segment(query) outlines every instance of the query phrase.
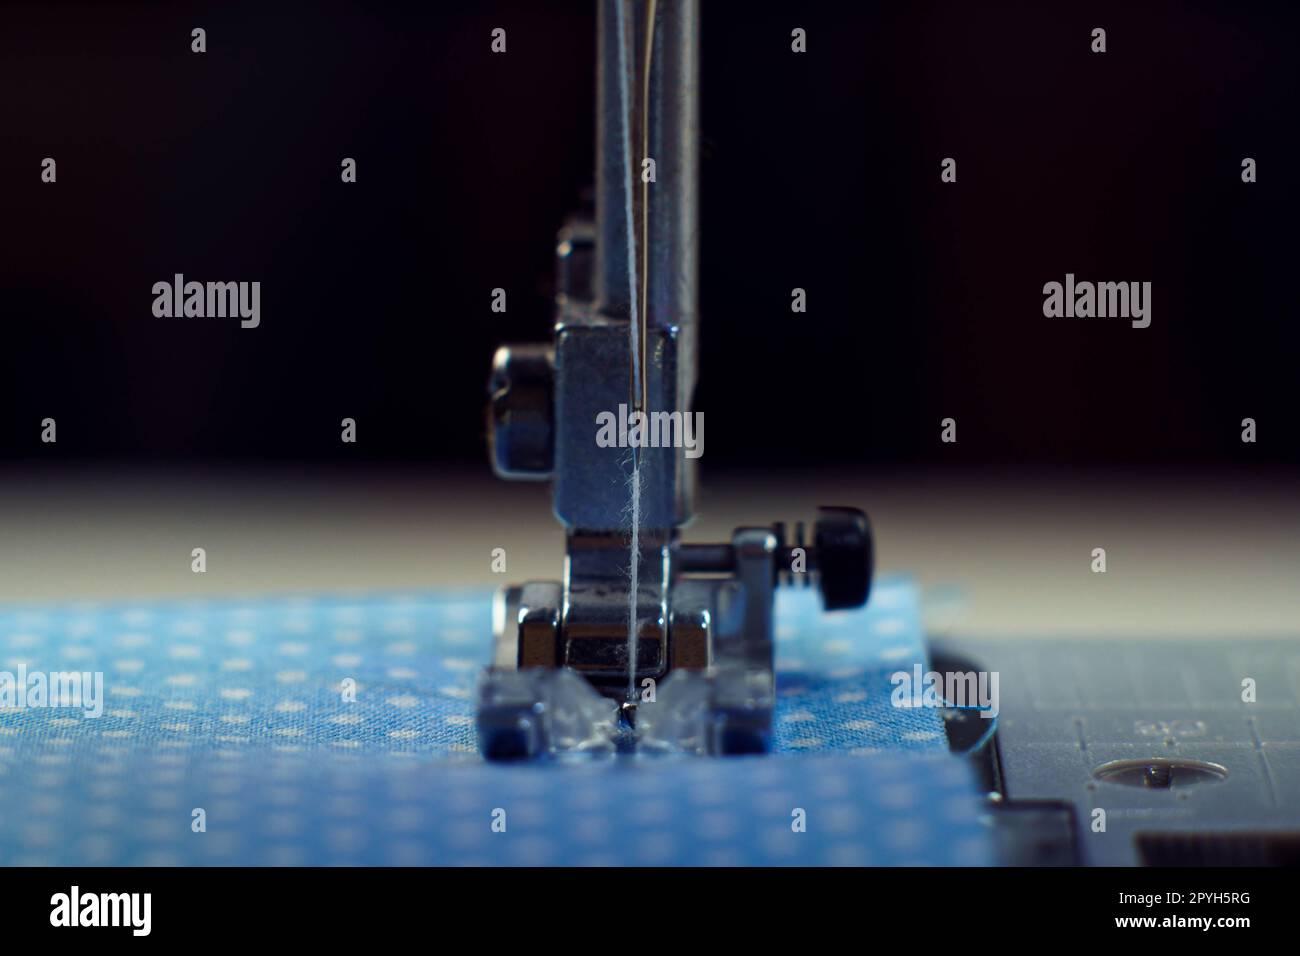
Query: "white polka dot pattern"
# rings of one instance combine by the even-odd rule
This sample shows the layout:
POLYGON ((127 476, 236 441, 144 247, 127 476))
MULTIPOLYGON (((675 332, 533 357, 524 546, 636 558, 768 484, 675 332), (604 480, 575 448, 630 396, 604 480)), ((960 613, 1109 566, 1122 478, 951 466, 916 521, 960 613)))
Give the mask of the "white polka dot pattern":
POLYGON ((0 710, 0 863, 510 864, 981 863, 988 857, 972 783, 962 765, 946 756, 938 712, 889 706, 889 673, 925 662, 915 590, 906 581, 882 582, 870 609, 825 615, 809 592, 782 592, 778 605, 779 696, 773 757, 750 760, 652 760, 514 767, 484 765, 477 755, 473 716, 475 680, 489 650, 489 597, 482 594, 388 595, 365 599, 309 598, 148 605, 0 609, 0 670, 104 672, 104 715, 89 720, 75 707, 0 710), (191 831, 191 809, 205 808, 207 832, 191 831), (492 810, 506 810, 506 833, 491 830, 492 810), (806 833, 790 829, 796 807, 807 815, 806 833))

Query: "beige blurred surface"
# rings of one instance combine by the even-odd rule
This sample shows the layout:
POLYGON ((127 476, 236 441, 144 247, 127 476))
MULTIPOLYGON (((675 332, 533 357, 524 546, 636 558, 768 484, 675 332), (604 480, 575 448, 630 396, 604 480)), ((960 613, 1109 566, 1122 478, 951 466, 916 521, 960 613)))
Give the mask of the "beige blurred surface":
MULTIPOLYGON (((998 476, 925 472, 857 476, 815 472, 781 477, 703 476, 698 519, 686 534, 693 540, 725 540, 734 525, 810 519, 818 503, 865 506, 876 528, 879 572, 914 574, 932 595, 961 590, 962 602, 943 601, 932 610, 931 621, 957 633, 1035 637, 1064 635, 1233 636, 1300 633, 1300 493, 1287 476, 1148 474, 998 476), (1106 548, 1108 573, 1091 573, 1091 550, 1106 548)), ((483 469, 354 469, 346 472, 303 465, 258 471, 126 471, 72 465, 56 467, 9 466, 0 478, 0 601, 137 600, 167 596, 484 586, 559 575, 563 535, 550 513, 548 485, 503 484, 483 469), (506 549, 508 574, 490 572, 491 550, 506 549), (191 549, 206 548, 208 572, 191 572, 191 549)))

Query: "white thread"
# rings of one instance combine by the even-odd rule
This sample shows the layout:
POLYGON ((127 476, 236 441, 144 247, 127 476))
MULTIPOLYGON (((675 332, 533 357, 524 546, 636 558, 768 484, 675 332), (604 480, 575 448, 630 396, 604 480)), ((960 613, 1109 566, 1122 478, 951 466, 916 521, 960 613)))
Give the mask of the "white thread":
POLYGON ((629 670, 628 700, 636 700, 636 668, 638 636, 637 600, 638 596, 640 499, 641 480, 638 451, 635 445, 632 450, 632 472, 630 482, 630 498, 631 502, 630 515, 631 526, 630 547, 629 618, 629 636, 628 640, 629 670))
MULTIPOLYGON (((626 180, 624 186, 627 245, 627 269, 630 299, 629 325, 632 395, 640 397, 641 390, 638 286, 632 173, 634 169, 631 135, 631 76, 627 61, 627 50, 631 44, 623 0, 615 3, 619 50, 622 147, 626 180)), ((628 700, 634 700, 637 656, 640 496, 639 453, 634 445, 632 451, 630 485, 630 525, 628 640, 628 700)))

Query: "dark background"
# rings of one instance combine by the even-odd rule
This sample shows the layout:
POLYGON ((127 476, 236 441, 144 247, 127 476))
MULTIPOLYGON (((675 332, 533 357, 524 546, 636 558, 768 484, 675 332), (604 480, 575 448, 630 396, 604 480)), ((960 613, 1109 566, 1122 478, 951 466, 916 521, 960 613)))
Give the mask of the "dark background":
MULTIPOLYGON (((705 3, 703 16, 702 387, 697 401, 708 421, 705 465, 978 463, 1002 466, 1295 464, 1300 459, 1295 410, 1298 14, 1294 6, 1220 3, 705 3), (1043 318, 1041 286, 1068 273, 1094 281, 1153 281, 1153 324, 1043 318), (958 445, 938 442, 942 417, 958 419, 958 445), (1259 444, 1239 442, 1241 418, 1259 420, 1259 444), (809 313, 790 314, 793 286, 808 289, 809 313), (958 183, 940 183, 940 159, 958 159, 958 183), (809 53, 790 53, 792 27, 808 30, 809 53), (1259 183, 1240 182, 1242 157, 1257 159, 1259 183), (1104 56, 1088 51, 1093 26, 1109 33, 1104 56)), ((326 460, 483 462, 484 383, 496 344, 549 338, 553 234, 593 177, 594 3, 41 4, 0 6, 0 329, 0 457, 116 462, 326 460), (235 319, 155 319, 151 286, 179 271, 189 279, 262 281, 262 327, 244 331, 235 319), (358 444, 339 442, 341 417, 358 419, 358 444), (39 421, 58 419, 58 445, 41 445, 39 421), (490 29, 508 29, 508 54, 490 54, 490 29), (357 158, 359 183, 340 183, 341 158, 357 158), (508 314, 490 312, 490 289, 508 290, 508 314), (40 182, 42 157, 58 160, 58 184, 40 182), (208 53, 190 53, 192 27, 207 29, 208 53)))

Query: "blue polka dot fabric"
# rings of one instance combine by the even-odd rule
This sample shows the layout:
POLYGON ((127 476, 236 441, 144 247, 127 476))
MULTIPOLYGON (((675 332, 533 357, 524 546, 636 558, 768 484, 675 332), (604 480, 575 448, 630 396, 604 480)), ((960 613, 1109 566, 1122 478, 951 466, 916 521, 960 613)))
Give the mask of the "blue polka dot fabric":
POLYGON ((948 755, 939 711, 891 706, 889 674, 925 662, 916 590, 906 580, 882 582, 867 609, 824 614, 812 592, 781 592, 777 611, 778 693, 774 755, 743 760, 635 757, 552 761, 536 766, 487 765, 477 754, 473 690, 490 648, 490 594, 450 593, 161 603, 142 606, 80 605, 0 608, 0 864, 686 864, 983 863, 989 855, 974 786, 963 763, 948 755), (68 693, 71 674, 86 675, 80 699, 68 693))

